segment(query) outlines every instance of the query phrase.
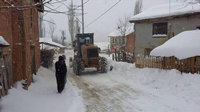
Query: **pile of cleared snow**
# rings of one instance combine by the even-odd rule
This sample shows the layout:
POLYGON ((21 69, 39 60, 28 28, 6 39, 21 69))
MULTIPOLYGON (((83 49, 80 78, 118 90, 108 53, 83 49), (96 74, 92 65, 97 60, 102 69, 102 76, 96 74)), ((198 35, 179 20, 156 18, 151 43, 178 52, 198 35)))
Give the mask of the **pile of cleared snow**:
POLYGON ((190 14, 200 12, 200 4, 196 3, 197 4, 189 3, 182 3, 178 2, 176 3, 171 3, 170 5, 168 4, 161 5, 155 6, 147 10, 136 15, 131 17, 130 21, 144 20, 147 19, 162 18, 162 17, 175 16, 179 15, 190 14))
POLYGON ((31 84, 28 91, 22 89, 22 82, 19 82, 15 84, 15 88, 10 89, 8 95, 2 98, 0 102, 1 112, 85 112, 85 106, 84 106, 82 98, 78 95, 78 91, 77 90, 71 83, 72 82, 68 82, 62 94, 58 94, 57 91, 56 86, 55 73, 49 70, 44 68, 40 68, 37 76, 34 76, 34 83, 31 84))
POLYGON ((147 68, 141 69, 136 68, 134 64, 132 64, 121 62, 114 62, 109 58, 108 58, 110 65, 114 66, 113 67, 113 70, 107 75, 109 75, 116 80, 119 80, 120 82, 127 83, 137 91, 141 96, 137 96, 140 98, 134 100, 134 107, 136 108, 140 108, 145 112, 153 112, 161 110, 167 112, 174 110, 173 112, 199 112, 200 108, 200 75, 198 74, 189 74, 183 73, 182 75, 179 71, 175 70, 169 70, 151 69, 147 68), (166 105, 168 108, 167 110, 162 104, 166 105), (142 95, 146 95, 145 94, 149 96, 142 96, 142 95))
POLYGON ((101 48, 101 50, 105 50, 110 49, 108 48, 110 43, 108 42, 95 42, 94 44, 101 48))
POLYGON ((122 29, 118 29, 115 31, 111 32, 108 36, 109 37, 123 37, 124 35, 123 36, 124 32, 123 34, 122 31, 126 31, 125 34, 126 36, 134 32, 134 26, 129 26, 131 27, 123 27, 122 29))
POLYGON ((0 45, 7 46, 10 44, 6 41, 4 39, 1 35, 0 37, 0 45))
POLYGON ((192 31, 187 31, 183 32, 172 38, 166 42, 162 45, 157 47, 158 48, 153 49, 150 55, 153 56, 169 57, 173 56, 177 57, 179 59, 185 59, 190 57, 199 56, 200 56, 200 30, 194 30, 192 31))

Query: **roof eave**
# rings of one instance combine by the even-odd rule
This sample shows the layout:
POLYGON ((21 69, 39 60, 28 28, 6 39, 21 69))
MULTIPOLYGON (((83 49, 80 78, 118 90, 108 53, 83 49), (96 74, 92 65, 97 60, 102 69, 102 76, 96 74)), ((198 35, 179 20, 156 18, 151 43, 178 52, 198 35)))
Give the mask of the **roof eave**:
POLYGON ((194 13, 186 14, 178 15, 168 16, 164 17, 152 18, 147 19, 135 20, 129 20, 130 23, 136 23, 147 22, 156 20, 160 19, 158 20, 167 20, 177 18, 186 17, 191 16, 200 15, 200 12, 196 12, 194 13))

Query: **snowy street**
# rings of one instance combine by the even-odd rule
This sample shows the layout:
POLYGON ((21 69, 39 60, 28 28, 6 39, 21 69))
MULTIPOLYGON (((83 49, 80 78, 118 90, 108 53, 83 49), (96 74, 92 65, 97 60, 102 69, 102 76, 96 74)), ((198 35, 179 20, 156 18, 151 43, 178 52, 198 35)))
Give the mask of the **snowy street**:
MULTIPOLYGON (((2 111, 0 112, 11 112, 13 109, 16 112, 134 112, 195 112, 199 112, 200 108, 200 89, 200 76, 196 74, 195 75, 189 74, 182 74, 175 70, 165 71, 167 70, 149 69, 148 68, 142 69, 137 69, 134 64, 132 64, 121 62, 113 62, 109 56, 103 55, 108 58, 109 64, 115 68, 107 73, 100 73, 96 72, 96 69, 86 69, 82 75, 78 76, 72 73, 72 68, 68 68, 68 82, 62 94, 58 94, 56 90, 56 82, 54 72, 53 70, 49 70, 41 67, 39 71, 37 76, 34 76, 34 83, 32 83, 28 91, 21 89, 21 82, 16 83, 14 88, 9 91, 9 95, 3 98, 0 103, 2 111)), ((67 59, 74 54, 70 51, 66 51, 67 59)), ((68 60, 66 62, 68 65, 68 60)))

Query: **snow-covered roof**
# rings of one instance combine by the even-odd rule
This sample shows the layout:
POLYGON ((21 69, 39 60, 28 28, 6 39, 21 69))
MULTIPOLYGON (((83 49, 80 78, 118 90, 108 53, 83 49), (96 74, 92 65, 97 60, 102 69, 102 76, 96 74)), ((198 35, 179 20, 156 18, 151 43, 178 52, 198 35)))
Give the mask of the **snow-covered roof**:
POLYGON ((200 12, 200 4, 185 3, 181 3, 180 2, 176 3, 171 3, 170 5, 168 4, 161 5, 155 6, 134 16, 131 17, 130 21, 137 21, 151 19, 167 17, 172 16, 176 16, 180 15, 189 14, 200 12))
MULTIPOLYGON (((123 36, 123 32, 122 34, 120 29, 119 29, 117 30, 116 30, 112 32, 107 36, 110 37, 122 37, 123 36)), ((124 33, 126 34, 124 35, 128 35, 134 32, 134 26, 130 26, 132 27, 125 27, 127 28, 123 27, 122 30, 127 32, 124 33), (124 29, 126 30, 123 30, 124 29)))
POLYGON ((159 46, 152 50, 153 51, 149 54, 152 56, 170 57, 173 56, 178 58, 179 59, 184 59, 196 56, 200 56, 200 30, 194 30, 190 31, 186 31, 181 33, 170 39, 162 45, 159 46))
POLYGON ((57 43, 53 42, 51 38, 40 38, 39 42, 41 43, 45 43, 48 44, 62 48, 66 47, 62 45, 57 43))
POLYGON ((4 39, 1 35, 0 37, 0 45, 7 46, 9 46, 9 43, 6 41, 4 39))

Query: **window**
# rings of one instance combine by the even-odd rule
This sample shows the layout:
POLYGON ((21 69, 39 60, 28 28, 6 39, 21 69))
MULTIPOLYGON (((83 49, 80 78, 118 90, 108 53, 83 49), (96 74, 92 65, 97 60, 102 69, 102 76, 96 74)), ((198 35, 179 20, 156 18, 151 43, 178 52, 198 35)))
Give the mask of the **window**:
POLYGON ((125 39, 123 37, 123 44, 125 44, 125 39))
POLYGON ((153 35, 167 35, 167 22, 163 22, 165 23, 154 23, 153 26, 153 35))
POLYGON ((114 38, 112 38, 112 42, 114 45, 115 41, 114 38))
POLYGON ((118 42, 116 38, 115 40, 115 44, 118 44, 118 42))
POLYGON ((123 39, 119 38, 119 44, 122 44, 122 40, 123 39))

